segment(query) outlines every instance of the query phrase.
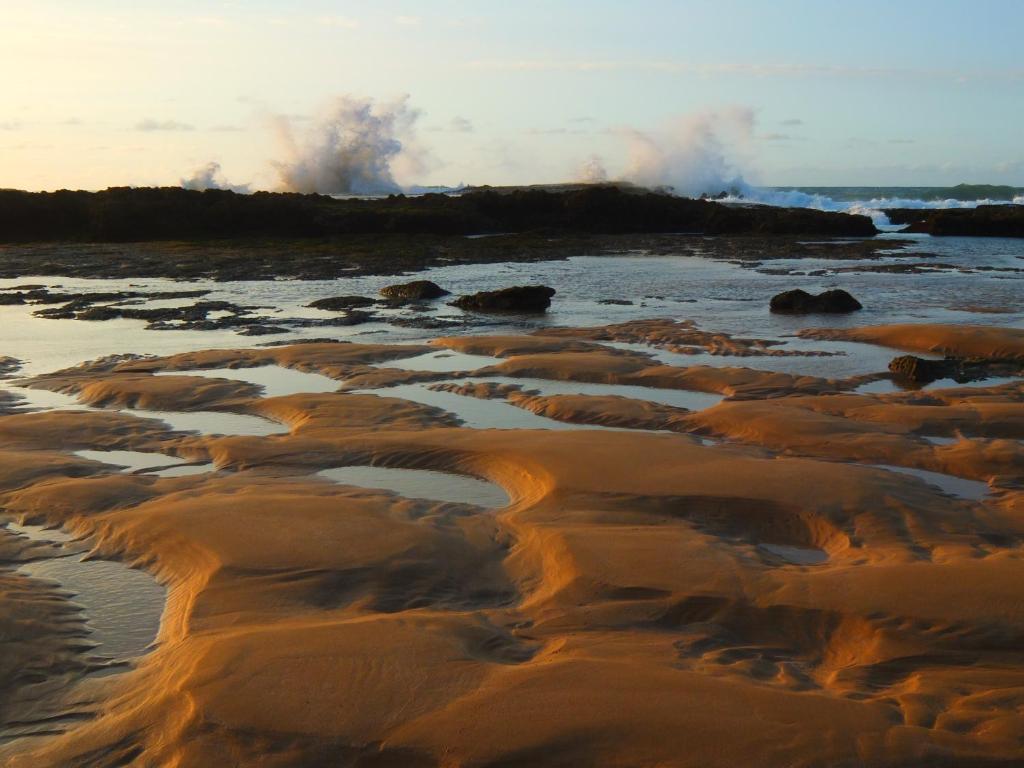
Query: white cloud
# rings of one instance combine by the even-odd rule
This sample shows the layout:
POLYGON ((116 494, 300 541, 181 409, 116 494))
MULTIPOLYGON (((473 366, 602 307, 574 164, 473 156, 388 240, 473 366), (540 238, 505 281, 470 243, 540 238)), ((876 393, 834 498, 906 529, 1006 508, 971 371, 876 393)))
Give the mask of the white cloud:
POLYGON ((144 119, 135 125, 136 130, 144 132, 159 132, 163 131, 170 132, 181 132, 195 130, 193 125, 173 120, 166 120, 144 119))
POLYGON ((407 15, 400 15, 395 17, 395 23, 407 26, 416 26, 420 24, 420 20, 418 17, 407 15))

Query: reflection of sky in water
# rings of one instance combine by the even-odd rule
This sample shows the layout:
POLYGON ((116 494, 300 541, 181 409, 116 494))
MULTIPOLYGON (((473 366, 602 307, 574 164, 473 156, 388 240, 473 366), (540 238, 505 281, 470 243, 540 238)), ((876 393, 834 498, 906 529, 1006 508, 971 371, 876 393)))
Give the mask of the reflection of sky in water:
POLYGON ((98 450, 79 450, 74 452, 77 456, 94 461, 112 465, 128 472, 134 472, 140 470, 179 464, 184 461, 180 458, 157 453, 123 450, 102 451, 98 450))
POLYGON ((385 489, 406 497, 461 503, 490 508, 505 507, 509 502, 508 495, 501 487, 493 483, 469 476, 435 471, 362 466, 348 466, 320 471, 318 475, 342 484, 377 489, 385 489))
POLYGON ((335 392, 341 386, 341 382, 320 374, 306 372, 274 365, 255 367, 206 369, 159 372, 155 375, 168 375, 199 376, 209 378, 220 378, 247 382, 262 387, 264 397, 273 397, 301 393, 316 393, 335 392))
POLYGON ((652 402, 692 410, 701 410, 715 405, 723 399, 723 395, 679 389, 667 389, 626 385, 615 385, 596 383, 584 383, 554 380, 527 378, 488 377, 468 380, 474 382, 492 382, 500 384, 513 384, 521 386, 524 391, 536 391, 543 396, 554 395, 577 394, 592 396, 618 396, 652 402))
POLYGON ((255 416, 219 411, 155 411, 143 409, 98 409, 79 403, 74 396, 45 390, 11 387, 10 391, 24 398, 23 406, 27 408, 50 410, 88 410, 121 411, 140 418, 156 419, 167 423, 172 430, 210 434, 262 436, 289 432, 288 425, 255 416))
POLYGON ((962 499, 973 500, 979 500, 989 493, 990 487, 986 482, 961 478, 951 475, 913 468, 890 465, 873 465, 877 468, 892 472, 914 476, 928 484, 936 487, 948 494, 962 499))
POLYGON ((458 417, 464 426, 474 429, 582 429, 598 427, 565 423, 539 416, 500 400, 485 400, 449 392, 440 392, 429 389, 430 384, 410 384, 372 390, 362 390, 357 393, 399 398, 442 409, 458 417))
MULTIPOLYGON (((78 553, 67 556, 37 560, 20 566, 19 571, 33 577, 57 582, 62 588, 75 594, 73 600, 83 607, 90 632, 90 640, 99 644, 91 653, 118 660, 128 659, 143 654, 155 639, 166 600, 166 590, 148 574, 115 561, 99 560, 83 561, 78 553)), ((21 526, 9 522, 8 528, 35 541, 66 542, 71 538, 61 531, 45 530, 37 526, 21 526)))
POLYGON ((504 362, 504 358, 468 354, 442 349, 440 350, 402 359, 377 363, 374 367, 387 368, 398 368, 417 371, 448 372, 471 371, 504 362))
POLYGON ((1016 377, 992 377, 960 383, 953 379, 940 379, 914 387, 906 385, 897 380, 883 379, 869 382, 858 387, 853 391, 860 394, 884 394, 910 391, 933 390, 965 387, 970 388, 999 386, 1010 383, 1024 382, 1024 378, 1016 377))

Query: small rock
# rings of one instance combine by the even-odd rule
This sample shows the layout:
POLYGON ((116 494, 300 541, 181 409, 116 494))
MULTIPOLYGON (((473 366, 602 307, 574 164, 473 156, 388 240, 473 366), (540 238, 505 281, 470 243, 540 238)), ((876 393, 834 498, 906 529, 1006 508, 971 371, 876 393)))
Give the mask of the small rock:
POLYGON ((544 312, 550 305, 552 296, 556 293, 555 289, 545 286, 517 286, 491 291, 485 291, 459 298, 450 305, 466 310, 481 312, 502 312, 535 313, 544 312))
POLYGON ((829 290, 817 295, 813 295, 801 289, 795 289, 778 294, 771 299, 770 308, 771 312, 800 314, 811 313, 847 313, 862 309, 862 305, 850 294, 844 290, 838 289, 829 290))
POLYGON ((427 300, 439 298, 450 293, 433 282, 428 280, 419 280, 406 283, 387 286, 380 290, 380 294, 385 297, 391 299, 414 300, 427 300))

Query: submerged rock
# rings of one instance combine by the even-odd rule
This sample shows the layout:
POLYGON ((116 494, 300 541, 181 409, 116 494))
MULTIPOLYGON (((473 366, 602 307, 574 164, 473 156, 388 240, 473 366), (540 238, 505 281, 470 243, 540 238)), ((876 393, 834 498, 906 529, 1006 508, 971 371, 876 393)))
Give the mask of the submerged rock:
POLYGON ((915 384, 926 384, 942 379, 951 379, 959 383, 981 380, 994 376, 1017 375, 1022 367, 1020 363, 989 359, 966 359, 950 357, 939 360, 924 359, 913 355, 902 355, 890 361, 888 368, 898 379, 915 384))
POLYGON ((491 291, 485 291, 470 295, 460 297, 450 305, 466 310, 481 312, 516 312, 529 313, 544 312, 550 306, 551 298, 556 293, 555 289, 545 286, 517 286, 491 291))
POLYGON ((375 300, 371 298, 357 295, 347 295, 341 296, 318 299, 307 304, 306 307, 328 311, 340 311, 349 309, 369 306, 374 304, 375 300))
POLYGON ((244 328, 238 332, 239 335, 246 336, 256 336, 271 335, 289 333, 289 329, 278 326, 268 325, 252 325, 244 328))
POLYGON ((902 379, 919 383, 925 383, 948 377, 957 369, 952 360, 930 360, 911 355, 902 355, 891 360, 888 367, 891 372, 902 379))
POLYGON ((380 290, 380 294, 388 299, 417 300, 428 300, 442 297, 451 293, 430 280, 418 280, 406 283, 387 286, 380 290))
POLYGON ((800 314, 811 313, 846 313, 856 311, 863 308, 859 301, 846 291, 841 289, 833 289, 817 295, 813 295, 801 289, 795 289, 778 294, 771 299, 770 308, 772 312, 800 314))

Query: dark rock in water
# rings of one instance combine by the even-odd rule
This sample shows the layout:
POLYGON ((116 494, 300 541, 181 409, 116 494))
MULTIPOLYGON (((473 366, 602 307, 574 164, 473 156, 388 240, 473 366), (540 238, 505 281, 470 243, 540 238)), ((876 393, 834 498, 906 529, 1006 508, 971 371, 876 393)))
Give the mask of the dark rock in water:
POLYGON ((889 370, 899 378, 918 383, 926 383, 950 376, 956 369, 955 361, 947 360, 929 360, 910 355, 904 355, 892 359, 888 366, 889 370))
POLYGON ((237 333, 240 335, 247 336, 257 336, 290 333, 289 329, 277 326, 267 325, 254 325, 246 327, 237 333))
POLYGON ((408 317, 391 319, 387 322, 393 326, 400 327, 433 330, 448 330, 461 327, 465 324, 460 322, 428 317, 408 317))
POLYGON ((914 384, 925 384, 942 379, 951 379, 959 383, 981 380, 994 376, 1017 375, 1022 367, 1018 362, 1001 360, 945 358, 940 360, 923 359, 912 355, 902 355, 891 360, 888 367, 897 379, 914 384))
POLYGON ((597 303, 605 305, 616 305, 629 306, 634 305, 634 301, 619 299, 602 299, 597 303))
POLYGON ((0 293, 0 305, 21 305, 26 303, 26 297, 24 293, 18 292, 16 293, 0 293))
POLYGON ((450 304, 464 310, 480 312, 497 312, 530 313, 544 312, 550 306, 551 298, 556 293, 555 289, 545 286, 517 286, 491 291, 485 291, 459 298, 450 304))
POLYGON ((315 338, 279 340, 266 342, 256 345, 260 347, 269 347, 288 346, 304 344, 321 344, 350 343, 350 342, 328 337, 319 337, 315 338))
POLYGON ((358 325, 375 320, 376 316, 371 312, 359 310, 350 310, 341 316, 322 319, 300 318, 292 318, 288 319, 274 318, 272 322, 282 325, 286 325, 292 328, 331 327, 336 327, 358 325))
POLYGON ((21 368, 22 362, 15 358, 8 356, 0 356, 0 378, 7 378, 21 368))
POLYGON ((60 319, 70 317, 74 317, 80 320, 93 321, 104 321, 117 318, 122 317, 122 310, 115 307, 107 306, 96 306, 84 310, 75 314, 73 310, 66 310, 62 312, 58 312, 50 311, 45 313, 41 312, 36 314, 53 319, 60 319))
POLYGON ((369 306, 375 303, 374 299, 367 297, 355 295, 349 295, 345 296, 341 296, 318 299, 306 305, 309 308, 313 308, 328 311, 340 311, 355 308, 369 306))
POLYGON ((434 282, 427 280, 418 280, 407 283, 388 286, 380 290, 380 294, 388 299, 417 300, 427 300, 439 298, 449 294, 449 291, 443 289, 434 282))
POLYGON ((849 293, 841 289, 833 289, 817 295, 813 295, 801 289, 795 289, 778 294, 771 299, 770 308, 772 312, 797 314, 814 313, 847 313, 862 309, 862 305, 849 293))

